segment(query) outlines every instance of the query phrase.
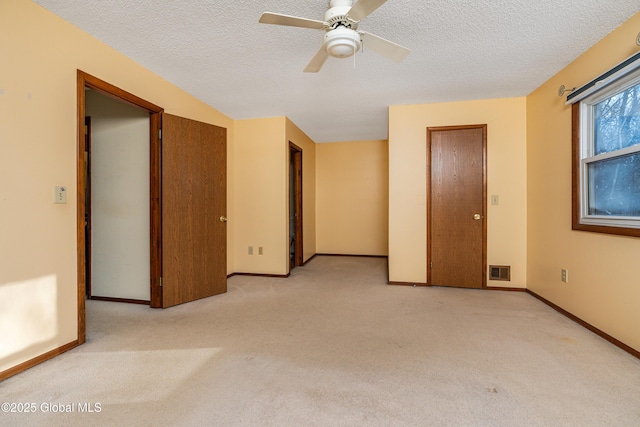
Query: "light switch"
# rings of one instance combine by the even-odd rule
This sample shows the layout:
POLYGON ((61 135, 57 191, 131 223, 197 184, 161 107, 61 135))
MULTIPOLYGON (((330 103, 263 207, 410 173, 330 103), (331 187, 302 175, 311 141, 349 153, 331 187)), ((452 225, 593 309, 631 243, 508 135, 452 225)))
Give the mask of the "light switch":
POLYGON ((491 205, 499 205, 499 196, 497 195, 492 195, 491 198, 491 205))
POLYGON ((57 204, 66 204, 67 202, 67 187, 65 186, 55 186, 54 195, 54 203, 57 204))

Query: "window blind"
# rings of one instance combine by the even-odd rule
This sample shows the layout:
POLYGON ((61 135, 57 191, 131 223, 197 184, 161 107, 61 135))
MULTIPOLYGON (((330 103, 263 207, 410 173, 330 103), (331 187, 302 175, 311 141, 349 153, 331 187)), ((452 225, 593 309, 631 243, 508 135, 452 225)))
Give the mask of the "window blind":
POLYGON ((577 89, 567 96, 566 101, 566 105, 570 105, 580 101, 598 90, 619 79, 640 67, 640 52, 638 52, 606 72, 577 89))

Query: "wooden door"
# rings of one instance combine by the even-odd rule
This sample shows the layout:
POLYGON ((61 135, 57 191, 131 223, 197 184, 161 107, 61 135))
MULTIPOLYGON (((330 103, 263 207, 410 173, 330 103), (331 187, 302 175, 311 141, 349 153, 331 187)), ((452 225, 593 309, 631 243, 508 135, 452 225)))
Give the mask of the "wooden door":
POLYGON ((167 307, 226 292, 226 129, 211 125, 162 113, 161 159, 161 235, 162 307, 167 307))
POLYGON ((428 280, 430 285, 472 288, 484 288, 486 284, 486 125, 455 127, 429 128, 427 132, 428 173, 427 192, 429 198, 428 205, 428 246, 427 250, 428 280))

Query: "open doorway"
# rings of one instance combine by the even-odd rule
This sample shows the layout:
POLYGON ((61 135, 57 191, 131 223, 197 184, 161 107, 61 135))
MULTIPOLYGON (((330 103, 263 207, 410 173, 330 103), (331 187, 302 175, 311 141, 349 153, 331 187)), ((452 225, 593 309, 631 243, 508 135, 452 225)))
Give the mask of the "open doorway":
MULTIPOLYGON (((150 238, 145 243, 150 249, 150 259, 146 266, 150 274, 150 299, 152 306, 159 293, 153 290, 159 286, 157 281, 160 276, 159 247, 157 243, 159 239, 157 228, 152 225, 158 222, 159 188, 157 170, 159 163, 159 151, 158 136, 160 129, 160 115, 163 109, 86 73, 78 70, 77 75, 78 152, 77 163, 77 243, 78 261, 77 265, 78 285, 78 343, 83 344, 86 340, 86 326, 85 299, 92 295, 99 296, 94 281, 90 280, 94 270, 91 259, 96 257, 91 250, 95 242, 91 240, 92 229, 95 225, 92 219, 95 213, 91 208, 96 191, 92 191, 90 181, 95 171, 95 162, 91 162, 92 152, 95 148, 95 141, 91 138, 94 133, 96 120, 87 119, 87 92, 94 92, 115 102, 123 103, 145 117, 147 129, 147 168, 151 190, 147 187, 145 200, 151 205, 150 222, 150 238)), ((121 298, 133 300, 138 298, 121 298)))
MULTIPOLYGON (((148 271, 149 303, 152 308, 163 308, 226 292, 226 147, 227 133, 225 128, 163 113, 162 108, 97 78, 78 70, 77 85, 78 154, 77 159, 77 209, 78 343, 83 344, 86 340, 86 317, 87 273, 92 271, 94 266, 87 267, 87 258, 91 251, 87 250, 87 228, 86 217, 88 200, 95 198, 95 191, 87 193, 89 177, 95 173, 95 161, 88 167, 87 162, 92 156, 84 152, 95 148, 95 142, 86 137, 86 97, 89 89, 132 107, 145 118, 149 140, 146 158, 148 162, 146 192, 139 196, 149 208, 149 238, 140 238, 138 243, 149 245, 148 271)), ((93 295, 97 293, 94 281, 89 292, 93 295)), ((96 128, 93 119, 90 128, 96 128)), ((137 164, 132 168, 143 167, 137 164)), ((89 213, 95 218, 93 210, 89 213)))
POLYGON ((86 295, 90 299, 146 304, 150 304, 150 134, 149 111, 88 88, 85 94, 85 152, 86 166, 85 170, 86 268, 86 295))
POLYGON ((289 144, 289 244, 289 271, 298 266, 303 265, 303 257, 302 196, 302 149, 291 142, 289 144))

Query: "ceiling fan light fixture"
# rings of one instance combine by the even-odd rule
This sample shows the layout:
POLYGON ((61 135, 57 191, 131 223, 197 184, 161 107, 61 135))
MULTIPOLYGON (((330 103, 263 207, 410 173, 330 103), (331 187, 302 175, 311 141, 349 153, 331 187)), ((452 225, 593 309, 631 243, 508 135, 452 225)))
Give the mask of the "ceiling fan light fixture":
POLYGON ((367 42, 368 49, 396 62, 400 62, 410 53, 409 49, 383 38, 359 29, 360 22, 385 3, 388 0, 329 0, 329 7, 324 15, 324 20, 317 20, 270 12, 264 12, 259 19, 259 23, 320 30, 326 31, 322 44, 304 70, 308 73, 315 73, 319 71, 329 57, 341 58, 348 58, 353 56, 361 50, 364 42, 367 42))
POLYGON ((326 33, 325 38, 325 45, 327 53, 331 56, 339 58, 346 58, 352 56, 360 50, 361 44, 360 35, 355 31, 341 26, 326 33))

